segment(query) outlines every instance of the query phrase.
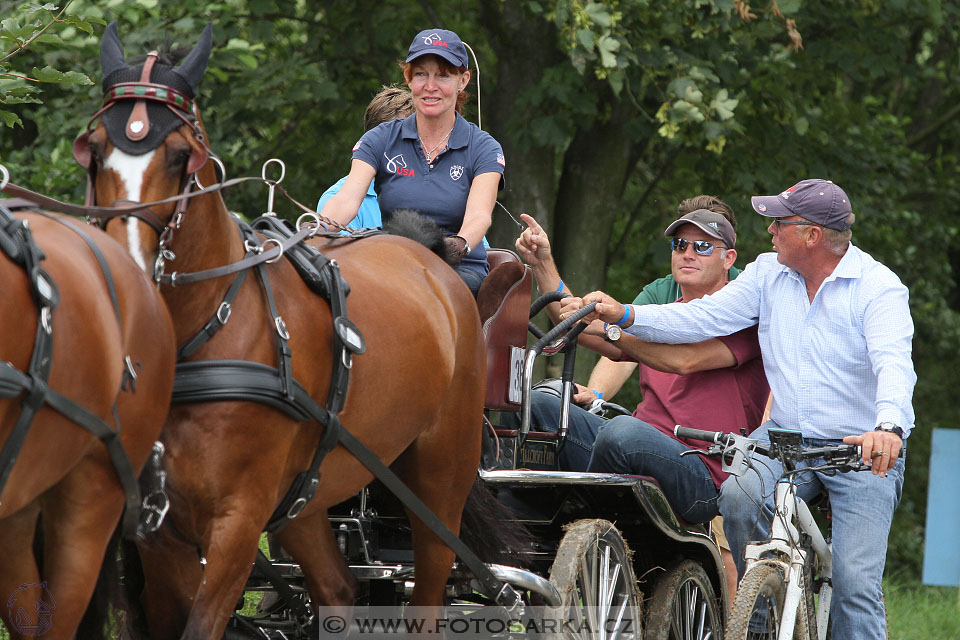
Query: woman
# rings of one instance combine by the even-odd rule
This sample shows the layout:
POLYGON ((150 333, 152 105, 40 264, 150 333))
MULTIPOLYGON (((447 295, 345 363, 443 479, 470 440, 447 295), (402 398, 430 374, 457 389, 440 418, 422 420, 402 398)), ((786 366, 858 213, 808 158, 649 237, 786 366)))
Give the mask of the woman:
POLYGON ((403 70, 405 80, 412 93, 415 113, 407 118, 384 123, 367 132, 354 147, 350 172, 339 193, 325 204, 324 215, 346 225, 355 216, 372 179, 385 220, 396 210, 413 209, 433 219, 448 234, 447 242, 461 260, 455 267, 475 296, 489 269, 482 240, 491 222, 491 215, 502 180, 505 162, 500 143, 459 115, 466 97, 464 91, 471 77, 465 46, 454 32, 441 29, 429 29, 418 33, 410 46, 403 70))

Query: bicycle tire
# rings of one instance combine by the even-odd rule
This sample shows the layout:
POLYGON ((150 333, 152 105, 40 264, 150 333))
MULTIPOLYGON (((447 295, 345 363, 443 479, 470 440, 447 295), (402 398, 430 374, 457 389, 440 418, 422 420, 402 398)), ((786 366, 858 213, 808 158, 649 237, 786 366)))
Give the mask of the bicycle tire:
POLYGON ((724 637, 725 640, 775 640, 779 633, 786 588, 784 577, 779 568, 770 564, 757 564, 746 573, 739 586, 724 637), (762 629, 757 628, 759 620, 754 620, 754 627, 752 631, 750 623, 758 607, 762 608, 767 603, 768 614, 762 629))

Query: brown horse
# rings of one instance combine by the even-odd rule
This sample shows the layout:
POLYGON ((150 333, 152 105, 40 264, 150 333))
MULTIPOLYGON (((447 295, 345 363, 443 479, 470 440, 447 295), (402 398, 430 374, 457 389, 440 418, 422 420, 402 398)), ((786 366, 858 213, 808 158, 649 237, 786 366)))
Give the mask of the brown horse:
POLYGON ((9 470, 6 482, 0 481, 0 597, 8 600, 0 615, 13 637, 73 638, 93 592, 112 535, 124 509, 126 496, 120 472, 106 446, 84 426, 96 423, 116 434, 129 462, 125 478, 136 499, 136 481, 167 414, 174 375, 174 333, 169 315, 159 294, 123 248, 100 231, 77 221, 31 211, 17 211, 14 218, 29 223, 26 234, 5 208, 0 217, 8 226, 0 232, 6 249, 0 252, 0 327, 0 449, 15 453, 22 426, 30 423, 17 456, 0 455, 0 478, 9 470), (49 375, 45 370, 43 352, 49 353, 49 375), (36 245, 45 257, 37 263, 40 254, 29 247, 36 245), (34 540, 43 541, 35 556, 34 540))
MULTIPOLYGON (((340 419, 344 427, 393 469, 454 533, 479 463, 485 364, 481 329, 474 299, 455 272, 423 246, 402 238, 381 235, 359 239, 315 239, 310 242, 338 262, 349 288, 349 317, 366 339, 366 352, 353 358, 348 390, 340 419)), ((270 404, 256 402, 252 392, 249 400, 229 398, 174 404, 164 432, 171 507, 167 525, 140 546, 145 582, 143 601, 152 638, 219 638, 242 591, 256 553, 259 535, 298 474, 308 469, 325 429, 315 420, 294 419, 270 404)), ((343 355, 336 350, 331 304, 311 290, 286 259, 261 264, 232 292, 235 274, 184 284, 181 276, 233 264, 253 254, 218 192, 193 197, 180 216, 173 203, 150 208, 163 226, 164 253, 158 255, 157 229, 134 217, 108 222, 107 232, 126 245, 150 273, 160 263, 166 278, 161 289, 172 315, 181 346, 211 324, 218 310, 230 309, 225 323, 186 361, 245 361, 282 369, 277 340, 292 354, 292 376, 320 404, 328 395, 334 370, 343 355)), ((218 182, 196 107, 181 109, 172 123, 163 120, 179 106, 152 101, 138 112, 129 98, 103 112, 96 127, 77 145, 78 159, 89 166, 96 203, 152 202, 181 194, 195 176, 204 187, 218 182), (142 132, 145 112, 152 132, 138 142, 127 135, 135 128, 142 132)), ((314 604, 349 604, 354 600, 355 582, 337 548, 327 517, 327 508, 355 494, 373 479, 371 473, 340 445, 324 458, 314 499, 276 537, 302 567, 314 604)), ((210 27, 192 53, 175 69, 151 58, 135 68, 125 64, 115 25, 107 27, 101 55, 109 104, 117 82, 137 82, 180 91, 180 101, 190 103, 210 53, 210 27)), ((412 518, 416 572, 412 604, 440 605, 455 554, 416 518, 412 518)))

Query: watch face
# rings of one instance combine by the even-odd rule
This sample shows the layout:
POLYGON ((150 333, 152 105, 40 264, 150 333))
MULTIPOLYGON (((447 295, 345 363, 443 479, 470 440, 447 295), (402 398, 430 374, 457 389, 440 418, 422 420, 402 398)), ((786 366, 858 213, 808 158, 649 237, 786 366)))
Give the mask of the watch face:
POLYGON ((621 338, 622 331, 620 327, 616 325, 609 325, 606 330, 606 340, 613 342, 617 341, 621 338))

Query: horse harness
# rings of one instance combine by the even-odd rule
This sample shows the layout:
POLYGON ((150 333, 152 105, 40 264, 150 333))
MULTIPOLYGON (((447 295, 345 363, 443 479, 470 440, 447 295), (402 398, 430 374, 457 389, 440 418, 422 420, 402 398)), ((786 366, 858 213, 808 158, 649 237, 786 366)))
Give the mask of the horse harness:
MULTIPOLYGON (((253 401, 272 406, 297 421, 315 420, 325 426, 309 468, 299 474, 264 528, 272 534, 281 530, 302 511, 319 487, 319 467, 325 455, 340 443, 378 478, 401 502, 455 552, 479 580, 482 592, 511 611, 522 601, 510 584, 498 580, 482 561, 409 489, 395 473, 344 427, 339 420, 348 387, 352 356, 362 354, 366 347, 360 330, 347 318, 346 299, 349 289, 335 260, 327 258, 303 240, 316 235, 354 240, 376 234, 378 230, 357 231, 346 237, 335 232, 346 228, 296 201, 273 181, 261 178, 269 186, 271 204, 275 188, 316 221, 293 230, 270 211, 249 226, 237 217, 237 224, 247 253, 240 262, 196 273, 163 273, 164 261, 175 257, 169 247, 182 221, 190 198, 254 178, 237 178, 191 192, 197 170, 214 154, 206 144, 191 101, 168 87, 149 83, 149 71, 144 71, 139 82, 125 84, 122 91, 108 90, 104 106, 89 120, 88 129, 74 144, 74 156, 89 170, 86 207, 69 206, 70 212, 104 220, 121 215, 135 215, 160 233, 160 249, 155 277, 158 285, 176 286, 236 274, 219 307, 202 329, 179 347, 172 402, 253 401), (94 206, 93 176, 88 139, 93 121, 122 99, 160 101, 190 127, 203 151, 201 160, 192 156, 183 177, 181 194, 155 203, 128 202, 119 208, 94 206), (278 261, 284 254, 308 285, 330 303, 333 326, 333 370, 326 407, 319 405, 292 375, 292 352, 286 327, 276 307, 265 264, 278 261), (256 269, 275 330, 278 367, 237 360, 184 361, 222 328, 230 318, 232 305, 249 269, 256 269), (149 207, 177 201, 177 211, 165 226, 149 207), (329 230, 320 233, 321 224, 329 230), (265 238, 261 243, 257 231, 265 238)), ((33 193, 20 189, 15 194, 35 200, 33 193)), ((63 204, 43 197, 44 204, 63 204)), ((127 126, 132 125, 136 107, 127 126)))
MULTIPOLYGON (((149 522, 156 514, 152 507, 146 505, 142 513, 152 516, 141 523, 141 498, 136 474, 119 437, 120 427, 115 403, 113 409, 116 431, 99 417, 47 385, 52 365, 53 336, 52 314, 59 302, 59 293, 53 279, 39 266, 45 256, 34 240, 28 224, 14 216, 6 206, 0 203, 0 250, 26 272, 32 297, 39 312, 33 351, 27 371, 20 371, 9 362, 0 363, 0 397, 14 397, 22 393, 21 412, 0 454, 0 496, 12 471, 37 411, 46 405, 82 427, 103 442, 107 449, 125 495, 126 506, 123 518, 123 532, 125 537, 141 536, 151 530, 149 522)), ((81 229, 71 223, 43 212, 36 212, 66 226, 82 237, 95 256, 102 270, 121 332, 122 324, 113 277, 101 251, 81 229)), ((134 363, 126 356, 121 390, 134 393, 139 363, 134 363)))

